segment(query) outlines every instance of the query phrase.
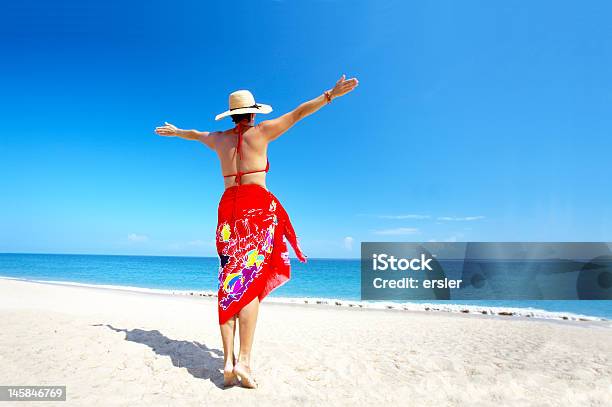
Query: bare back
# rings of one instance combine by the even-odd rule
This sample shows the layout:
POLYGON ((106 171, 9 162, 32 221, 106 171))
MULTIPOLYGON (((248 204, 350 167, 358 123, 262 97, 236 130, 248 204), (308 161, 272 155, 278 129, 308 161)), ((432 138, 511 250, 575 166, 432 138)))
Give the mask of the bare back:
MULTIPOLYGON (((220 160, 222 175, 235 174, 239 171, 245 172, 262 170, 266 168, 267 160, 267 148, 268 142, 261 132, 261 128, 258 126, 250 127, 244 132, 242 139, 241 150, 242 160, 238 156, 236 148, 238 140, 238 134, 233 128, 225 131, 217 132, 210 135, 214 138, 214 148, 220 160)), ((241 184, 256 184, 266 188, 266 172, 258 172, 251 174, 243 174, 241 184)), ((234 176, 224 177, 225 189, 237 185, 234 176)))

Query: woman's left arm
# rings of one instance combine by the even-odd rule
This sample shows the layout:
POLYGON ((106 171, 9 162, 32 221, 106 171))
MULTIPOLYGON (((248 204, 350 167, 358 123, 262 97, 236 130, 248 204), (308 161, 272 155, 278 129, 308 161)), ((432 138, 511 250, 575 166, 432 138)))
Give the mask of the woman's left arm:
POLYGON ((162 136, 173 137, 179 137, 188 140, 198 140, 212 149, 214 149, 213 139, 211 136, 212 132, 204 132, 196 130, 188 130, 180 129, 173 125, 169 123, 165 122, 165 126, 160 126, 155 129, 155 133, 162 136))
POLYGON ((345 75, 342 75, 333 88, 325 92, 316 98, 303 103, 293 110, 275 119, 265 121, 260 123, 260 128, 269 142, 277 138, 299 121, 309 116, 319 110, 333 99, 343 96, 355 89, 358 84, 357 78, 346 79, 345 75))

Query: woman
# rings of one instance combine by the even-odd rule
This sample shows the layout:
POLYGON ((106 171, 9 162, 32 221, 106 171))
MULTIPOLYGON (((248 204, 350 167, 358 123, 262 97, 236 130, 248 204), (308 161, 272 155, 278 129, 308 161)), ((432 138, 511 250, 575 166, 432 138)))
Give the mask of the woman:
POLYGON ((300 261, 306 262, 306 258, 300 249, 289 217, 276 197, 266 189, 266 176, 269 166, 267 159, 267 146, 300 120, 312 114, 331 101, 352 91, 359 84, 356 78, 346 80, 344 74, 331 90, 326 91, 316 98, 302 104, 292 111, 272 120, 264 121, 255 126, 255 113, 267 114, 273 110, 269 105, 257 104, 251 92, 243 90, 232 93, 229 98, 229 110, 216 116, 216 121, 230 115, 236 126, 229 130, 214 132, 203 132, 195 130, 183 130, 167 123, 154 131, 161 136, 176 136, 190 140, 198 140, 216 152, 220 160, 225 186, 225 191, 219 204, 216 240, 218 254, 220 258, 218 302, 219 321, 224 351, 224 385, 229 386, 241 383, 243 387, 253 388, 258 387, 251 372, 251 352, 259 305, 265 296, 289 279, 289 259, 284 237, 288 240, 300 261), (234 341, 237 318, 239 326, 240 347, 237 360, 234 354, 234 341))

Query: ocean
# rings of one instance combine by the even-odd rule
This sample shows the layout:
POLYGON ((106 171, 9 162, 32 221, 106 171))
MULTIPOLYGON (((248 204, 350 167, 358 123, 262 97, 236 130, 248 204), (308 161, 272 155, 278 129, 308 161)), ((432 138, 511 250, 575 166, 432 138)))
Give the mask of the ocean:
MULTIPOLYGON (((93 285, 99 285, 173 291, 217 292, 218 258, 109 255, 51 254, 22 254, 0 253, 0 277, 93 285)), ((292 277, 290 281, 273 292, 269 297, 292 302, 303 302, 305 298, 333 304, 340 302, 360 303, 366 306, 377 307, 375 302, 360 302, 360 263, 358 259, 309 259, 305 265, 292 258, 292 277)), ((405 309, 418 309, 425 304, 438 304, 441 309, 451 311, 469 307, 482 308, 493 307, 503 309, 514 309, 544 311, 536 314, 546 317, 547 313, 566 313, 607 319, 612 321, 612 301, 452 301, 413 301, 405 309)))

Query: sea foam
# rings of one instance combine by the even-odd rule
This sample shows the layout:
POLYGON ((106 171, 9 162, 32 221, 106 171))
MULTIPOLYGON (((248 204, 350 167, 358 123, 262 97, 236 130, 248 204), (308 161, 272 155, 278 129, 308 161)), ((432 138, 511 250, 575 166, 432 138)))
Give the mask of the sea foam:
MULTIPOLYGON (((279 297, 271 296, 266 298, 266 302, 289 304, 303 304, 370 309, 427 312, 442 312, 512 317, 521 317, 554 320, 589 321, 608 321, 604 318, 565 312, 555 312, 534 308, 500 307, 477 305, 426 303, 379 301, 365 301, 309 297, 279 297)), ((27 281, 40 283, 105 289, 155 294, 196 297, 216 297, 218 293, 208 290, 201 291, 192 290, 160 289, 118 285, 93 284, 64 281, 26 279, 0 276, 0 278, 12 280, 27 281)))

